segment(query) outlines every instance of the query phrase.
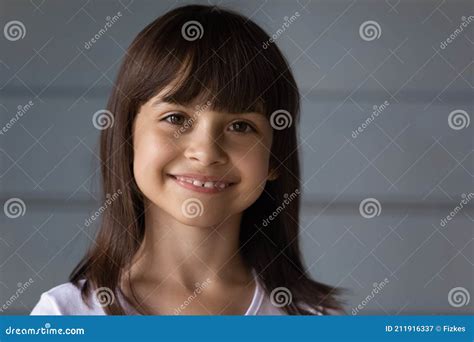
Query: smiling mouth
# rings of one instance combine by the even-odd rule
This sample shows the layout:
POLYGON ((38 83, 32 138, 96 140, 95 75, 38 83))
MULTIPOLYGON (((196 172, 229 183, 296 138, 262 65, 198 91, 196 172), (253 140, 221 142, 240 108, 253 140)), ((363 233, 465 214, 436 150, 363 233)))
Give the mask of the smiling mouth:
POLYGON ((231 182, 211 181, 204 181, 189 177, 168 174, 168 176, 187 188, 199 190, 202 192, 215 192, 222 191, 236 184, 231 182))

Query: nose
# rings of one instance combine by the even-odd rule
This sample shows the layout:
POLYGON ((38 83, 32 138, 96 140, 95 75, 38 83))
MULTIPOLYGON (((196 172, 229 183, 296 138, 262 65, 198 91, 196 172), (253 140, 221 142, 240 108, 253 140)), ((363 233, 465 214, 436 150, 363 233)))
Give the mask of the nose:
POLYGON ((228 157, 224 149, 220 140, 220 136, 217 132, 213 132, 212 127, 208 125, 201 124, 199 128, 196 127, 189 138, 187 147, 184 154, 186 158, 199 163, 205 166, 224 164, 228 161, 228 157))

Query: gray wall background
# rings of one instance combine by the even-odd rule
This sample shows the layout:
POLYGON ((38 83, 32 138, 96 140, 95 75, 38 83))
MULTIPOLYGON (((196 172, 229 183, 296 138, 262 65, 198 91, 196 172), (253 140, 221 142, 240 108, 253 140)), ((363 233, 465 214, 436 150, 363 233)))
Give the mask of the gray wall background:
MULTIPOLYGON (((443 49, 439 47, 462 23, 463 18, 474 14, 474 1, 313 1, 220 1, 220 5, 240 12, 252 18, 270 34, 275 33, 297 10, 301 15, 276 40, 288 59, 300 84, 303 102, 301 137, 304 188, 301 239, 306 263, 315 279, 352 289, 353 294, 347 297, 349 313, 371 293, 374 284, 388 278, 389 282, 358 314, 473 314, 473 299, 459 307, 450 304, 448 294, 452 288, 462 287, 465 294, 474 295, 473 272, 473 200, 444 227, 439 224, 462 200, 462 195, 474 192, 473 123, 459 130, 449 127, 448 116, 453 110, 464 110, 473 121, 473 59, 474 39, 472 22, 443 49), (365 198, 376 198, 381 204, 381 215, 368 219, 360 214, 359 205, 365 198), (381 105, 385 100, 391 104, 355 139, 351 133, 370 116, 374 105, 381 105), (381 29, 380 38, 364 41, 358 31, 361 24, 370 20, 376 21, 381 29)), ((92 240, 96 227, 84 228, 82 223, 98 206, 97 131, 92 124, 92 115, 104 107, 124 51, 138 32, 157 16, 178 5, 207 1, 18 1, 0 0, 0 29, 13 20, 20 20, 25 26, 25 38, 11 41, 0 35, 0 126, 4 127, 15 115, 18 107, 31 101, 35 104, 0 137, 0 205, 12 198, 21 198, 25 204, 24 216, 10 218, 0 211, 0 308, 31 277, 35 282, 1 314, 28 314, 43 292, 67 280, 67 276, 92 240), (122 16, 88 51, 83 46, 105 25, 107 18, 121 11, 122 16)))

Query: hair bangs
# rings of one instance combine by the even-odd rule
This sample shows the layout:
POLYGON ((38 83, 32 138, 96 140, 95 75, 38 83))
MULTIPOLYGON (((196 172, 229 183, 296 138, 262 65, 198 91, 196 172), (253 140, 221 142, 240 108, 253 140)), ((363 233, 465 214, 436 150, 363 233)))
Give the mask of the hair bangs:
POLYGON ((230 16, 226 18, 225 12, 208 10, 204 13, 194 13, 190 15, 181 14, 182 18, 167 26, 158 39, 166 39, 167 51, 155 50, 160 61, 155 80, 162 79, 155 87, 156 93, 161 93, 162 101, 188 106, 206 104, 213 110, 231 113, 254 112, 264 113, 268 118, 272 112, 278 109, 294 110, 299 103, 298 92, 292 81, 287 64, 274 45, 264 50, 261 43, 268 39, 268 35, 251 21, 245 21, 243 17, 230 16), (187 40, 182 28, 194 19, 199 21, 202 29, 200 38, 192 41, 187 40))

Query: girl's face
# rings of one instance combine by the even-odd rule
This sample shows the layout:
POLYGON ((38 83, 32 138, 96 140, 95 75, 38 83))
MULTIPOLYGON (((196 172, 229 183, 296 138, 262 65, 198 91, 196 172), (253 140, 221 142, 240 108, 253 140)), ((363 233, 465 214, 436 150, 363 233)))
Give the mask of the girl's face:
POLYGON ((240 214, 255 202, 261 194, 269 175, 269 163, 272 140, 272 129, 268 120, 263 114, 255 113, 232 114, 210 110, 210 102, 196 103, 189 107, 185 107, 160 101, 159 95, 142 105, 135 119, 133 131, 134 162, 133 169, 135 179, 138 186, 148 200, 183 224, 198 226, 207 226, 216 225, 229 217, 240 214))

